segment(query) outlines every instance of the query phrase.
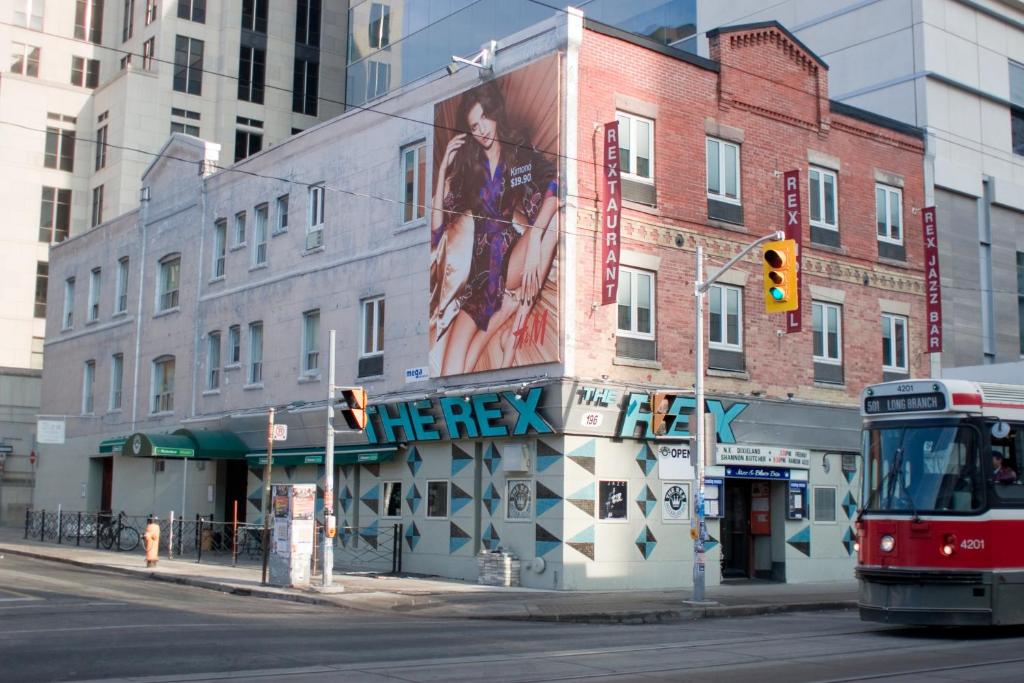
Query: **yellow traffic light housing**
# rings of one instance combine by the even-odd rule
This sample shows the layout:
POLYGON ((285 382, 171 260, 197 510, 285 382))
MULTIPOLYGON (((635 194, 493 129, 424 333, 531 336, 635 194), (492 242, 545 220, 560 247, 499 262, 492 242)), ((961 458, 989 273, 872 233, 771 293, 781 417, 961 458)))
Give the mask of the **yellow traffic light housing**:
POLYGON ((797 262, 795 239, 782 240, 766 242, 763 251, 764 294, 766 313, 776 313, 796 310, 799 306, 797 262))
POLYGON ((362 431, 365 428, 367 420, 366 408, 367 404, 367 394, 364 388, 357 387, 341 389, 341 397, 347 406, 342 409, 342 414, 349 429, 362 431))

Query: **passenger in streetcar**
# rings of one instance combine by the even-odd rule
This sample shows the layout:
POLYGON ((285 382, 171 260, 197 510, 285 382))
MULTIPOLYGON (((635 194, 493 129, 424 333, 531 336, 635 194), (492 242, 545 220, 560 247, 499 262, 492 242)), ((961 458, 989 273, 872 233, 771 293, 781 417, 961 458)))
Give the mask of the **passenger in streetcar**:
POLYGON ((1012 468, 1005 464, 1003 455, 997 451, 992 451, 992 464, 993 470, 992 475, 992 479, 995 483, 1004 484, 1011 484, 1017 481, 1017 474, 1012 468))

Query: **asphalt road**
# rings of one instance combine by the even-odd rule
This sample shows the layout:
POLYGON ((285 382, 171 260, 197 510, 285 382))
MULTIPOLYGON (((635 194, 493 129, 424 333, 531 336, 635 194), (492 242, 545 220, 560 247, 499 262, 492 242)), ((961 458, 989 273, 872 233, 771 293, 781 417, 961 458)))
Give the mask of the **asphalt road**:
POLYGON ((323 681, 547 681, 552 680, 729 681, 937 681, 1024 681, 1024 629, 990 631, 902 629, 861 623, 853 612, 779 615, 642 626, 561 624, 416 618, 380 615, 227 594, 9 555, 0 560, 0 682, 108 680, 157 681, 280 681, 286 683, 319 683, 323 681))

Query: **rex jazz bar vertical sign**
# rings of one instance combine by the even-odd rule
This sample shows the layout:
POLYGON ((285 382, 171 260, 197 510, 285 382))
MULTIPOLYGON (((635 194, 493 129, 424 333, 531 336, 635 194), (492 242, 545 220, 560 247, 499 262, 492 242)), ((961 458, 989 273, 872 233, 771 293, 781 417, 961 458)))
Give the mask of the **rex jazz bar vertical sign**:
POLYGON ((942 332, 941 291, 939 260, 937 241, 937 229, 934 206, 922 209, 922 215, 924 242, 926 298, 927 353, 942 352, 942 332))
POLYGON ((604 143, 602 156, 604 176, 602 196, 603 217, 601 234, 602 240, 602 305, 615 304, 617 300, 617 293, 619 277, 620 243, 620 215, 621 195, 619 145, 619 124, 617 120, 604 125, 603 130, 604 143))
MULTIPOLYGON (((800 194, 799 170, 792 170, 784 173, 784 196, 785 238, 794 240, 796 244, 797 276, 796 282, 798 290, 802 282, 802 275, 800 267, 802 256, 802 222, 800 194)), ((800 332, 802 328, 801 323, 802 319, 801 310, 799 306, 794 310, 786 312, 786 333, 800 332)), ((803 297, 799 296, 797 301, 802 301, 803 297)))

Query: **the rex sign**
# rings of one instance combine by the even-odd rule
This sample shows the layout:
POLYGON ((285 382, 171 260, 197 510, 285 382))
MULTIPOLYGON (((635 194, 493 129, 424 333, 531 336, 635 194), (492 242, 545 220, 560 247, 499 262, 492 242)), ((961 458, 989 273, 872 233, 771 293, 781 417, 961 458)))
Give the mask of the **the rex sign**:
POLYGON ((368 420, 364 432, 370 444, 454 440, 465 438, 494 438, 554 433, 553 429, 539 412, 539 406, 543 393, 543 387, 534 387, 524 392, 504 391, 375 405, 367 407, 368 420))
MULTIPOLYGON (((622 438, 654 439, 655 435, 651 427, 652 414, 648 408, 650 393, 629 393, 626 398, 626 406, 622 414, 617 437, 622 438)), ((731 444, 737 441, 732 429, 732 422, 749 404, 740 402, 731 403, 728 408, 718 399, 705 399, 706 408, 715 418, 718 442, 731 444)), ((669 406, 668 415, 677 417, 662 438, 688 439, 690 434, 687 428, 688 424, 687 415, 693 412, 696 405, 694 396, 677 395, 669 406)))

